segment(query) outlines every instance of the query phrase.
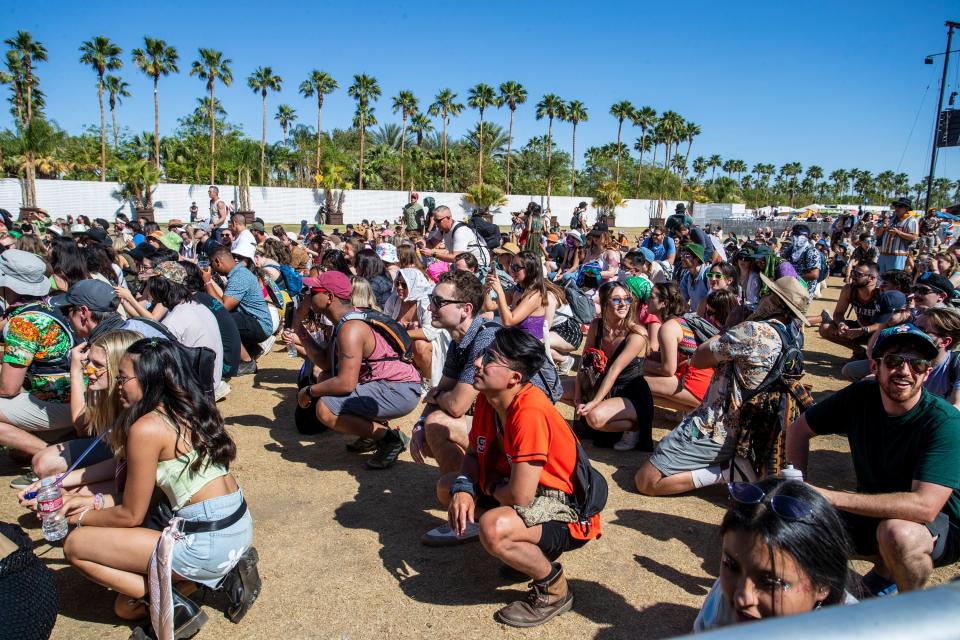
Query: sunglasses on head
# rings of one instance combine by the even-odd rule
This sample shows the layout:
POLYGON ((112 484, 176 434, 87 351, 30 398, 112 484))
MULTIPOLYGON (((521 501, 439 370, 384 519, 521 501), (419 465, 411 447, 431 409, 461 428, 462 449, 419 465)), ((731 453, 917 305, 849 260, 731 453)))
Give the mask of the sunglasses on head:
POLYGON ((932 365, 931 361, 927 359, 915 357, 909 357, 898 354, 885 354, 879 359, 888 369, 897 369, 906 362, 914 373, 919 375, 927 372, 932 365))
POLYGON ((800 500, 791 496, 775 495, 766 500, 767 494, 757 485, 746 482, 727 482, 729 497, 736 503, 743 505, 758 505, 765 502, 774 513, 783 519, 789 521, 803 521, 808 519, 812 513, 812 509, 800 500))

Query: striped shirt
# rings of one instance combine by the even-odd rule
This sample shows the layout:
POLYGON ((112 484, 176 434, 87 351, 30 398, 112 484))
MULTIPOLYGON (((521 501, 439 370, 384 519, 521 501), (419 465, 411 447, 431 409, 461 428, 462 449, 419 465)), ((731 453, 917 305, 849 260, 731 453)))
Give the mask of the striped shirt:
POLYGON ((916 217, 910 215, 892 225, 891 229, 883 234, 880 255, 905 256, 909 255, 909 251, 912 241, 907 241, 898 235, 891 233, 892 229, 897 229, 903 232, 914 235, 918 234, 918 221, 916 217))

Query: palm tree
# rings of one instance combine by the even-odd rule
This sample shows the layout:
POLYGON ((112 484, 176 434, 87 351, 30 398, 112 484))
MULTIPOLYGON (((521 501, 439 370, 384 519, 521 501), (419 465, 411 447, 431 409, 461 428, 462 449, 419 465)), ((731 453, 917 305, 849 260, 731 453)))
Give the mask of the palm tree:
POLYGON ((565 102, 558 96, 554 94, 546 94, 536 106, 535 116, 538 121, 546 117, 548 120, 548 130, 546 144, 547 189, 547 207, 549 208, 550 199, 552 188, 552 166, 551 162, 552 150, 552 123, 555 118, 563 118, 565 113, 566 107, 565 102))
POLYGON ((797 181, 796 177, 802 172, 802 165, 798 162, 792 162, 781 165, 780 173, 786 180, 787 189, 790 196, 790 206, 794 207, 794 197, 797 187, 797 181))
POLYGON ((842 169, 836 169, 830 174, 829 178, 833 185, 833 191, 834 199, 838 200, 846 193, 848 186, 850 177, 848 172, 842 169))
POLYGON ((260 185, 265 184, 264 180, 265 166, 265 145, 267 118, 267 95, 269 90, 280 92, 282 84, 282 78, 274 74, 270 66, 259 67, 248 77, 247 82, 249 88, 255 93, 260 93, 262 100, 262 128, 260 160, 260 185))
POLYGON ((448 167, 447 144, 447 127, 451 117, 457 117, 462 111, 465 106, 461 103, 456 102, 457 94, 453 93, 450 89, 443 89, 435 96, 435 101, 429 108, 429 113, 434 116, 440 115, 442 120, 443 154, 443 183, 445 192, 448 188, 447 181, 448 167))
POLYGON ((611 106, 610 113, 618 120, 617 145, 616 172, 615 177, 615 185, 619 186, 621 154, 621 137, 623 121, 629 118, 633 119, 635 112, 635 108, 630 101, 623 100, 611 106))
POLYGON ((80 62, 91 66, 96 72, 98 76, 98 97, 100 110, 101 130, 101 155, 100 178, 101 182, 105 181, 106 148, 105 127, 105 117, 103 99, 105 75, 107 70, 117 70, 123 65, 119 57, 122 52, 121 48, 104 36, 97 36, 91 40, 84 42, 80 48, 81 55, 80 62))
POLYGON ((644 106, 634 110, 631 120, 633 125, 641 127, 641 136, 634 148, 640 153, 639 157, 637 179, 637 187, 639 188, 643 167, 643 155, 649 146, 647 143, 647 131, 655 125, 656 119, 656 112, 651 106, 644 106))
POLYGON ((353 83, 348 90, 348 95, 357 101, 357 109, 355 115, 355 124, 360 131, 358 187, 361 191, 363 187, 364 146, 367 123, 373 124, 373 109, 369 102, 375 101, 381 96, 381 90, 376 79, 365 74, 355 74, 353 83))
POLYGON ((510 110, 510 120, 508 132, 508 143, 506 169, 506 193, 508 196, 511 192, 510 172, 512 149, 512 131, 515 113, 517 106, 526 102, 528 96, 526 90, 520 83, 513 81, 508 81, 501 84, 499 88, 501 104, 507 106, 510 110))
POLYGON ((118 76, 108 75, 106 78, 105 86, 109 94, 108 104, 110 109, 113 135, 113 144, 114 152, 116 152, 118 145, 118 134, 115 113, 117 105, 122 102, 121 98, 125 98, 130 96, 128 89, 129 85, 118 76))
POLYGON ((500 102, 493 88, 485 83, 480 83, 469 89, 467 103, 470 107, 478 110, 480 119, 479 123, 480 129, 479 149, 478 158, 478 184, 483 185, 483 117, 485 109, 492 106, 499 106, 500 102))
POLYGON ((393 103, 392 107, 394 113, 400 112, 402 116, 402 126, 400 142, 400 190, 404 190, 404 152, 408 118, 417 114, 418 110, 418 101, 411 90, 402 90, 393 99, 393 103))
POLYGON ((684 132, 683 132, 688 144, 688 147, 684 156, 683 167, 686 168, 693 141, 694 138, 702 133, 701 128, 697 124, 688 121, 685 125, 684 132))
POLYGON ((286 104, 278 105, 277 111, 274 117, 279 123, 282 129, 284 147, 287 143, 287 136, 290 125, 296 121, 296 112, 294 108, 286 104))
POLYGON ((713 154, 707 161, 707 165, 711 170, 711 180, 715 180, 715 173, 716 169, 722 167, 722 157, 718 154, 713 154))
POLYGON ((426 114, 418 112, 412 115, 409 130, 416 136, 416 143, 417 147, 422 147, 424 136, 434 131, 432 123, 426 114))
POLYGON ((34 79, 32 74, 33 62, 47 61, 47 51, 42 43, 34 40, 28 31, 19 30, 14 38, 6 39, 5 43, 12 48, 12 51, 22 64, 24 85, 26 90, 26 119, 22 121, 22 125, 28 123, 33 117, 32 109, 33 103, 32 91, 34 84, 34 79))
POLYGON ((565 112, 565 119, 572 124, 573 128, 572 143, 572 156, 571 181, 570 194, 574 196, 576 184, 576 129, 579 122, 583 122, 588 120, 588 109, 581 101, 573 100, 568 103, 565 112))
POLYGON ((708 168, 708 161, 702 157, 698 157, 694 159, 692 166, 696 179, 696 184, 699 188, 700 183, 708 168))
POLYGON ((160 169, 160 153, 158 83, 160 76, 164 76, 178 72, 177 62, 178 58, 178 53, 174 47, 168 46, 164 40, 144 36, 144 48, 135 48, 132 53, 134 62, 141 71, 153 79, 154 106, 155 110, 154 149, 155 168, 160 169))
POLYGON ((215 82, 219 78, 225 86, 231 86, 233 79, 231 68, 232 60, 223 57, 222 52, 213 49, 199 48, 199 58, 192 63, 190 75, 195 75, 206 81, 206 87, 209 94, 210 154, 210 184, 215 183, 215 133, 216 129, 214 108, 215 102, 214 94, 215 82))
POLYGON ((339 87, 338 83, 327 72, 316 70, 312 70, 308 78, 299 85, 299 92, 305 97, 311 97, 316 94, 318 103, 316 142, 315 175, 320 175, 321 147, 321 121, 324 96, 331 93, 339 87))
POLYGON ((665 168, 671 171, 671 152, 673 149, 674 142, 678 142, 685 133, 685 122, 681 116, 675 112, 671 111, 666 111, 661 115, 660 122, 658 126, 665 140, 665 168))

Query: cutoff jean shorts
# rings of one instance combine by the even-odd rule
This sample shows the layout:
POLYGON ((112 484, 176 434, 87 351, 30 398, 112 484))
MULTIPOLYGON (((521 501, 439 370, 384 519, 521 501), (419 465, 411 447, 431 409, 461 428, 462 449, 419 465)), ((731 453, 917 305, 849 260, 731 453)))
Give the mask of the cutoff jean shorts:
MULTIPOLYGON (((226 529, 213 532, 190 534, 186 535, 175 544, 171 564, 173 571, 183 577, 215 589, 252 544, 253 534, 252 518, 249 509, 240 520, 226 529)), ((175 513, 188 522, 221 520, 233 514, 244 500, 242 490, 233 493, 186 506, 175 513)))

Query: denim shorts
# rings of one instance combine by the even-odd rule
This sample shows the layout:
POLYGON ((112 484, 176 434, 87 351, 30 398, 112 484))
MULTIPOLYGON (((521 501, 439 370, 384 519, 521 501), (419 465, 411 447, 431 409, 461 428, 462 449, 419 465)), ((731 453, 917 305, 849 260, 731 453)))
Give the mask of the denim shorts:
MULTIPOLYGON (((69 468, 94 440, 99 440, 95 437, 88 437, 70 440, 61 444, 61 456, 65 461, 69 468)), ((90 451, 78 466, 78 468, 85 468, 100 463, 113 457, 113 452, 108 444, 101 439, 90 451)))
MULTIPOLYGON (((189 534, 174 545, 171 565, 174 572, 179 575, 214 589, 238 562, 244 552, 251 546, 253 534, 252 519, 249 509, 239 521, 228 528, 213 532, 189 534)), ((242 490, 183 507, 175 514, 187 521, 214 521, 224 519, 235 512, 243 500, 242 490)))

